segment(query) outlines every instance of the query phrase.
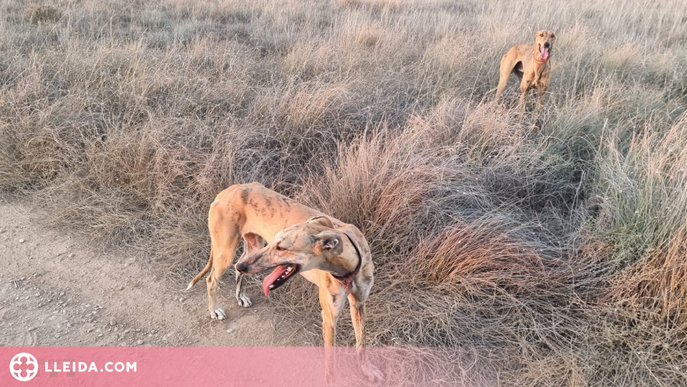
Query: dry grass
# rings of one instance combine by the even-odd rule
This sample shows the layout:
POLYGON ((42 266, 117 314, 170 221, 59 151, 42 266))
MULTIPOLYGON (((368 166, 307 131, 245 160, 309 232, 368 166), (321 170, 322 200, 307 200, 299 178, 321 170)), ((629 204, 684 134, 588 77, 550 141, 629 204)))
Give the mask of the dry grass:
MULTIPOLYGON (((205 262, 208 251, 206 211, 215 194, 230 184, 255 180, 361 228, 370 242, 377 268, 369 309, 368 336, 373 345, 454 347, 424 365, 406 359, 409 378, 423 378, 418 369, 431 369, 442 378, 420 383, 480 385, 684 385, 687 381, 685 346, 687 280, 687 119, 686 6, 680 2, 629 0, 557 4, 518 0, 478 2, 345 0, 330 2, 280 0, 243 1, 55 2, 48 6, 14 0, 0 4, 0 188, 5 195, 27 195, 46 208, 57 221, 102 242, 144 248, 173 269, 172 279, 183 285, 205 262), (502 107, 489 104, 497 79, 498 61, 507 48, 544 27, 558 32, 550 97, 542 114, 517 115, 511 108, 518 97, 512 80, 502 107)), ((298 333, 316 345, 320 339, 314 290, 301 280, 273 295, 300 326, 298 333)), ((351 330, 339 329, 340 341, 352 343, 351 330)))
POLYGON ((57 22, 62 16, 60 11, 53 7, 49 5, 40 5, 32 4, 27 8, 24 16, 26 21, 30 23, 35 24, 50 22, 57 22))

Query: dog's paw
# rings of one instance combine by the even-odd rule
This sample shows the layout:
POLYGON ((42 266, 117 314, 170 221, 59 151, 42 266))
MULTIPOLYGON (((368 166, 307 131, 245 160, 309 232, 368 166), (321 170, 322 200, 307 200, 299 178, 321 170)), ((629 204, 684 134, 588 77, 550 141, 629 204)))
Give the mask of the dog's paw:
POLYGON ((252 304, 252 302, 248 296, 244 294, 242 294, 236 297, 239 306, 244 307, 246 308, 251 306, 252 304))
POLYGON ((386 379, 384 373, 375 366, 369 363, 361 364, 361 370, 365 376, 369 379, 370 382, 380 382, 386 379))
POLYGON ((211 316, 213 319, 222 320, 226 319, 226 314, 222 308, 216 308, 212 313, 211 311, 211 316))
POLYGON ((325 372, 325 385, 328 387, 332 387, 336 386, 336 378, 333 372, 325 372))

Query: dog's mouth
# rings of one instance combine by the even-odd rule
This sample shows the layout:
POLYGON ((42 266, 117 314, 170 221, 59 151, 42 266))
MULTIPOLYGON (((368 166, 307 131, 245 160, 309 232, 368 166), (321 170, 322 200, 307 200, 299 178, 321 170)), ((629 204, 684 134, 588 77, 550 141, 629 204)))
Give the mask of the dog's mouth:
POLYGON ((264 278, 263 283, 263 288, 265 296, 268 296, 270 291, 276 289, 284 284, 286 281, 300 270, 300 266, 295 264, 286 264, 277 266, 268 276, 264 278))
POLYGON ((540 44, 539 47, 540 56, 542 60, 546 60, 549 56, 549 48, 545 47, 544 46, 540 44))

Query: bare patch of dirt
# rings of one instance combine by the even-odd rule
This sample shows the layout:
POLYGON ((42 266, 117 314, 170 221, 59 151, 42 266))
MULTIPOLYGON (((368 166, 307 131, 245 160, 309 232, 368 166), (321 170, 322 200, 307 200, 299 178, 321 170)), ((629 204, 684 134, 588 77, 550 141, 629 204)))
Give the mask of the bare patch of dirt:
POLYGON ((225 275, 217 298, 229 316, 225 321, 212 321, 207 311, 204 280, 189 291, 183 291, 188 283, 171 283, 165 277, 165 266, 145 260, 138 251, 100 249, 87 242, 46 226, 41 213, 24 203, 0 203, 0 330, 0 346, 246 346, 303 345, 287 327, 282 318, 274 313, 258 289, 249 289, 255 305, 246 310, 235 303, 233 275, 225 275))

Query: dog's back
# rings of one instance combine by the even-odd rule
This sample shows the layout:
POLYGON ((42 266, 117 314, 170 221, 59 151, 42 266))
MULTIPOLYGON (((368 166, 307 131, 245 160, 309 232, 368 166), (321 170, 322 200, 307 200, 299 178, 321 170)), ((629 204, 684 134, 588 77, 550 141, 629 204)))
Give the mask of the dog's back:
POLYGON ((258 182, 244 184, 237 184, 229 187, 218 194, 209 211, 209 219, 210 227, 215 223, 222 223, 227 222, 237 225, 240 235, 251 233, 257 234, 269 243, 277 232, 294 224, 301 223, 314 216, 323 216, 321 212, 301 204, 287 197, 267 188, 258 182))

